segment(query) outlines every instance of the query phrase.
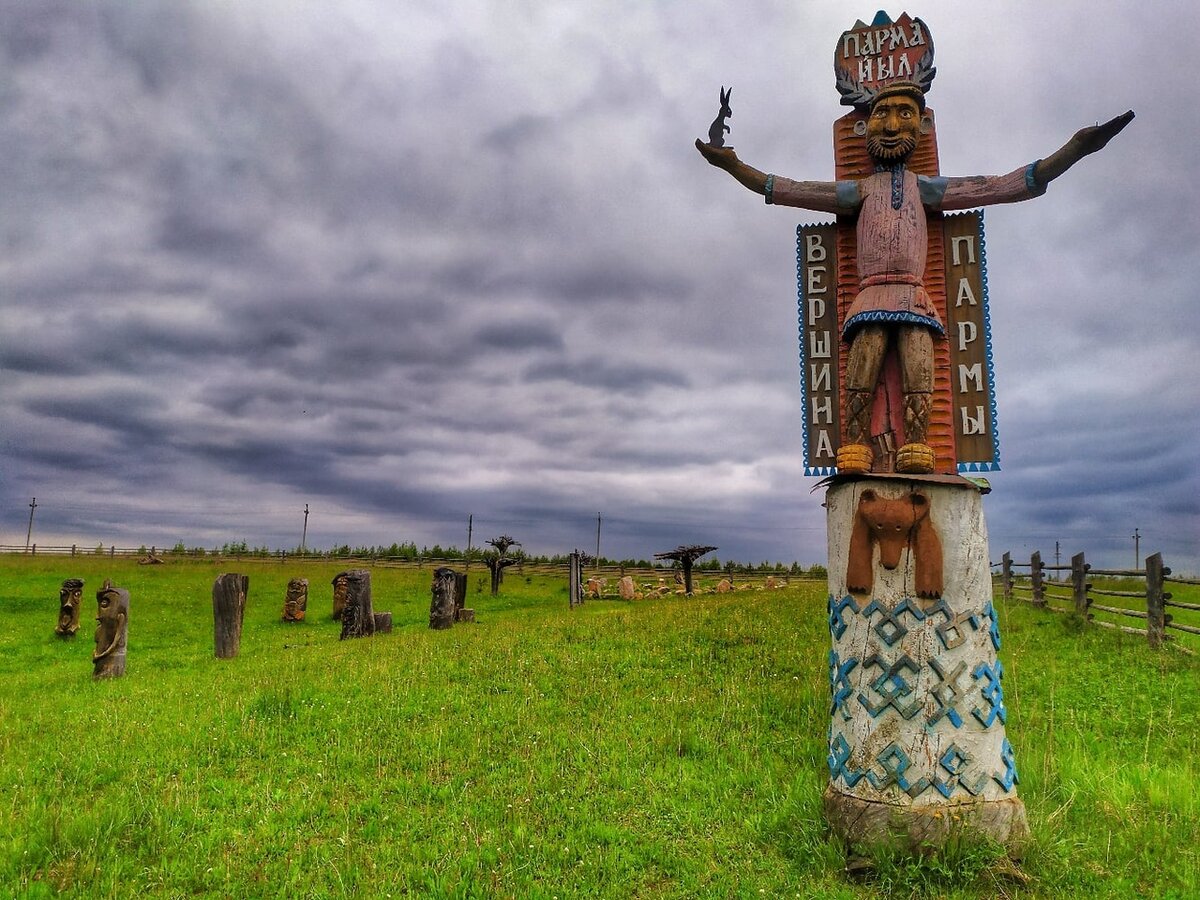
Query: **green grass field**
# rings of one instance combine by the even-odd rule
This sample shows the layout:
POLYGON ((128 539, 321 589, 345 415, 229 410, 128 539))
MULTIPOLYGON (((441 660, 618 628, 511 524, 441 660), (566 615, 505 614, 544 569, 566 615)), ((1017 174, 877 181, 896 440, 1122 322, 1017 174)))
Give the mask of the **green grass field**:
POLYGON ((486 573, 472 570, 470 590, 479 623, 439 633, 428 630, 430 570, 375 568, 372 577, 375 608, 394 613, 394 633, 342 643, 330 614, 330 579, 344 564, 187 561, 149 568, 106 558, 0 558, 0 608, 11 625, 0 637, 0 895, 287 897, 1192 897, 1200 895, 1199 660, 1170 648, 1151 653, 1144 640, 1017 604, 1001 607, 1008 725, 1034 837, 1019 880, 993 849, 958 849, 922 862, 882 857, 866 882, 847 879, 843 849, 826 835, 818 800, 827 780, 828 638, 823 584, 795 582, 788 589, 634 602, 593 601, 568 611, 565 577, 508 571, 500 599, 475 591, 486 573), (106 576, 132 593, 127 676, 107 683, 90 680, 94 594, 106 576), (240 656, 232 661, 213 658, 211 585, 221 570, 249 574, 250 592, 240 656), (66 577, 85 577, 84 625, 74 642, 54 638, 59 584, 66 577), (310 578, 309 620, 297 626, 279 622, 287 579, 310 578))

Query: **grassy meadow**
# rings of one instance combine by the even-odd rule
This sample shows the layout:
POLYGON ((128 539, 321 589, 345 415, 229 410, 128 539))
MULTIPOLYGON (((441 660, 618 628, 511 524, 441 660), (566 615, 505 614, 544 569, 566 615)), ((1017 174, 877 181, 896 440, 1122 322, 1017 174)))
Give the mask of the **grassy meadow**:
POLYGON ((488 597, 483 567, 471 570, 470 591, 478 622, 440 633, 428 630, 430 569, 373 568, 374 608, 393 611, 393 633, 341 643, 331 613, 330 579, 345 563, 186 560, 153 567, 99 557, 0 557, 0 609, 11 626, 0 632, 0 895, 18 897, 709 897, 1194 897, 1200 895, 1200 657, 1148 649, 1145 640, 1018 604, 1001 605, 1008 726, 1034 836, 1020 871, 990 848, 956 849, 920 862, 882 856, 864 881, 846 877, 844 849, 824 831, 819 799, 827 780, 828 638, 824 585, 795 581, 786 589, 632 602, 594 601, 569 611, 565 575, 507 572, 501 598, 488 597), (106 576, 132 592, 127 675, 111 682, 90 680, 95 591, 106 576), (210 586, 222 570, 249 574, 250 590, 240 656, 214 659, 210 586), (83 624, 74 642, 54 638, 59 585, 66 577, 86 578, 83 624), (279 620, 288 578, 310 578, 308 620, 291 626, 279 620))

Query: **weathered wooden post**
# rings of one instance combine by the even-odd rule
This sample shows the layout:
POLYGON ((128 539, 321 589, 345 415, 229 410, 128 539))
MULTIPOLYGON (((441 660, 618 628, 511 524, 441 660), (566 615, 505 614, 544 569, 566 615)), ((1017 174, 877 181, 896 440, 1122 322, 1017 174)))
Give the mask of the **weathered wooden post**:
POLYGON ((239 652, 249 580, 247 576, 234 573, 226 573, 218 576, 213 585, 212 595, 214 618, 214 640, 216 657, 226 659, 236 657, 239 652))
POLYGON ((456 611, 455 604, 456 572, 446 567, 440 567, 434 571, 431 591, 432 595, 430 611, 429 628, 434 629, 447 629, 453 627, 456 611))
POLYGON ((1007 551, 1002 555, 1002 594, 1004 602, 1011 602, 1013 590, 1013 577, 1011 553, 1007 551))
POLYGON ((342 610, 341 618, 342 626, 340 639, 370 636, 375 633, 376 625, 372 601, 370 570, 356 569, 342 573, 345 577, 345 604, 342 610))
POLYGON ((126 667, 127 634, 130 596, 126 589, 114 587, 107 579, 97 594, 98 609, 93 658, 93 678, 97 680, 124 676, 126 667))
POLYGON ((569 608, 574 608, 584 602, 584 596, 582 574, 582 556, 576 548, 569 556, 569 608))
POLYGON ((1165 640, 1165 631, 1166 617, 1165 613, 1164 576, 1170 572, 1164 568, 1161 553, 1156 553, 1145 558, 1147 615, 1147 633, 1149 646, 1157 650, 1165 640))
POLYGON ((1090 567, 1085 561, 1085 554, 1081 552, 1071 558, 1071 574, 1073 601, 1076 614, 1086 619, 1090 602, 1088 596, 1090 585, 1087 581, 1087 574, 1090 567))
POLYGON ((289 581, 286 591, 282 615, 282 620, 286 622, 298 622, 305 619, 308 594, 308 580, 304 578, 294 578, 289 581))
POLYGON ((1032 601, 1033 605, 1044 608, 1047 604, 1044 588, 1044 569, 1040 551, 1034 551, 1031 555, 1031 579, 1032 601))
POLYGON ((834 124, 835 181, 799 181, 757 171, 719 140, 695 142, 704 158, 771 203, 836 214, 837 224, 801 225, 797 230, 805 473, 831 476, 825 504, 828 511, 831 720, 825 812, 833 831, 854 843, 936 846, 954 838, 996 840, 1018 852, 1028 833, 1012 748, 1008 741, 982 496, 987 483, 960 476, 999 468, 981 212, 942 213, 1030 199, 1082 158, 1101 149, 1133 119, 1133 111, 1077 133, 1055 153, 1003 176, 943 177, 939 171, 935 116, 925 102, 935 74, 932 37, 924 22, 904 14, 894 21, 881 11, 870 25, 860 21, 839 37, 834 56, 835 83, 843 104, 855 108, 834 124))
POLYGON ((60 590, 60 610, 57 624, 55 630, 55 634, 63 638, 74 638, 79 630, 82 602, 82 592, 84 584, 83 579, 71 578, 63 581, 60 590))

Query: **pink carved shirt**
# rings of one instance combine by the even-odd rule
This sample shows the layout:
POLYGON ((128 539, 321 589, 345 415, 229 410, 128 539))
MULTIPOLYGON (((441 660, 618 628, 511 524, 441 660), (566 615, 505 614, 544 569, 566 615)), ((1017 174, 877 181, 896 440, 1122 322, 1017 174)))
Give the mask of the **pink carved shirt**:
POLYGON ((927 210, 946 211, 1026 200, 1044 193, 1045 186, 1037 184, 1033 176, 1035 163, 1003 176, 935 177, 919 176, 908 170, 884 170, 862 179, 833 182, 800 182, 776 176, 768 176, 765 202, 845 215, 858 214, 857 233, 859 291, 848 310, 843 328, 843 337, 862 324, 872 321, 919 324, 944 333, 944 327, 923 284, 928 239, 927 210))

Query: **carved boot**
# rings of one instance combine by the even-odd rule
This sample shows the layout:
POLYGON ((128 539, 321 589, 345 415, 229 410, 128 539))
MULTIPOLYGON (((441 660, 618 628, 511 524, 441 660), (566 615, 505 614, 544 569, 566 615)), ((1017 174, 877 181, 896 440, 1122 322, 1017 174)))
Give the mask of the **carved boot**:
POLYGON ((841 474, 857 474, 870 472, 873 464, 873 452, 869 444, 870 417, 873 395, 871 391, 852 390, 847 392, 846 407, 847 411, 846 434, 846 442, 839 447, 836 456, 836 465, 841 474))
POLYGON ((909 392, 904 395, 904 420, 907 442, 898 449, 896 459, 896 469, 898 473, 913 474, 928 474, 934 471, 936 464, 936 459, 933 449, 925 443, 932 404, 932 394, 925 392, 909 392))

